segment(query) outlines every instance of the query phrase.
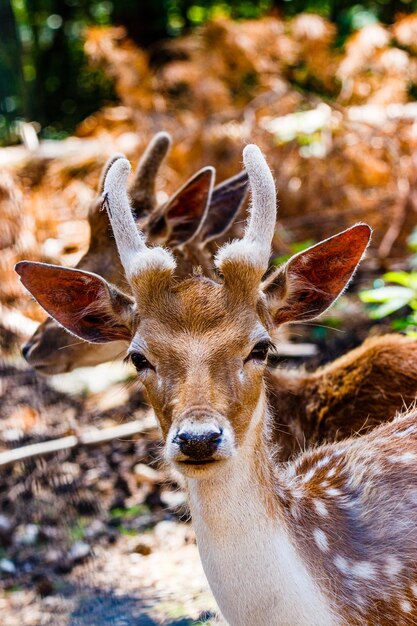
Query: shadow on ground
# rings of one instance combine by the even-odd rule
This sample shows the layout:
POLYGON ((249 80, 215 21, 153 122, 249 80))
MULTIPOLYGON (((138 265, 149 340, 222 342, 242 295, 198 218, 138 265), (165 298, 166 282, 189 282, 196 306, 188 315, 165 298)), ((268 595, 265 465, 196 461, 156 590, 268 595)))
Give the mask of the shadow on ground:
POLYGON ((159 620, 150 615, 156 608, 136 596, 127 594, 119 595, 90 587, 83 589, 81 596, 78 592, 78 602, 77 607, 73 609, 69 617, 68 626, 162 626, 191 626, 206 623, 214 616, 208 613, 200 618, 197 622, 190 618, 183 617, 171 620, 167 619, 159 620))

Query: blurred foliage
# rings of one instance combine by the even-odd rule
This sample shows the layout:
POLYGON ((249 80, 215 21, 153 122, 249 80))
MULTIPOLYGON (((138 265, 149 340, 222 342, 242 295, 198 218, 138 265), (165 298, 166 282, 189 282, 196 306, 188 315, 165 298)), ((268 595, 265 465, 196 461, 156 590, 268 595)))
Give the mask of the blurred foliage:
POLYGON ((302 11, 319 13, 334 22, 338 28, 338 44, 351 32, 375 21, 391 22, 398 14, 408 13, 417 9, 417 0, 366 0, 357 4, 344 0, 234 0, 227 2, 219 0, 89 0, 2 0, 0 6, 0 143, 8 143, 18 139, 18 126, 14 123, 20 119, 38 122, 44 137, 59 138, 71 133, 79 122, 107 102, 116 100, 112 83, 102 72, 89 66, 83 53, 83 33, 88 25, 124 25, 130 37, 140 45, 150 49, 159 40, 176 36, 210 19, 227 16, 236 19, 257 18, 269 12, 291 17, 302 11))
POLYGON ((307 249, 312 246, 316 243, 314 240, 310 239, 309 240, 298 242, 291 242, 288 247, 289 247, 289 253, 287 254, 276 257, 273 259, 273 263, 275 266, 279 266, 287 262, 292 256, 301 252, 307 249))
POLYGON ((417 272, 411 272, 400 271, 386 273, 383 278, 378 280, 374 289, 363 291, 360 293, 360 297, 363 302, 371 305, 370 316, 372 319, 379 320, 395 313, 401 312, 406 309, 410 312, 392 321, 392 326, 395 330, 404 331, 406 334, 417 338, 417 272), (395 283, 392 285, 387 283, 395 283))
POLYGON ((2 9, 4 17, 0 22, 0 29, 8 32, 8 40, 0 39, 0 59, 5 57, 3 50, 14 50, 9 63, 1 64, 0 81, 0 141, 14 140, 17 128, 12 122, 20 119, 35 120, 41 125, 43 137, 59 138, 67 135, 79 121, 94 111, 105 101, 115 99, 112 83, 103 73, 89 66, 83 52, 83 31, 89 23, 107 24, 110 18, 111 2, 92 2, 84 0, 19 0, 4 0, 2 9), (11 81, 8 74, 18 77, 11 81))
MULTIPOLYGON (((379 279, 374 282, 374 288, 369 290, 362 291, 359 295, 362 302, 367 303, 370 307, 370 316, 372 319, 379 320, 395 314, 400 314, 400 317, 396 316, 391 323, 393 329, 404 332, 408 335, 417 338, 417 271, 392 271, 386 273, 379 279)), ((413 251, 417 251, 417 228, 411 236, 409 240, 409 246, 413 251)))
MULTIPOLYGON (((417 271, 407 272, 403 271, 388 272, 374 282, 374 288, 365 290, 360 292, 359 296, 361 300, 370 306, 369 316, 375 320, 379 320, 394 314, 406 312, 405 314, 395 318, 391 323, 394 330, 402 331, 411 337, 417 338, 417 271)), ((415 228, 410 236, 408 240, 408 246, 412 252, 417 252, 417 228, 415 228)), ((415 257, 411 257, 411 263, 413 267, 415 257)))

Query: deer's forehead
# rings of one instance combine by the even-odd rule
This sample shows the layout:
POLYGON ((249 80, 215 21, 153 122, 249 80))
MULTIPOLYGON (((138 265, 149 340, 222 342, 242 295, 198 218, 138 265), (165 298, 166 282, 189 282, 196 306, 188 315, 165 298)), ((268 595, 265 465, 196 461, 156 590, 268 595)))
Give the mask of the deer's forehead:
POLYGON ((227 325, 234 325, 239 318, 244 325, 257 317, 257 312, 242 299, 236 298, 231 301, 230 297, 223 285, 204 278, 192 278, 179 283, 169 290, 159 291, 157 282, 146 285, 146 293, 141 292, 137 299, 139 316, 141 320, 148 321, 172 329, 195 331, 212 329, 227 325))
POLYGON ((206 350, 214 350, 233 345, 238 348, 251 340, 252 336, 257 333, 260 326, 258 312, 244 302, 235 301, 231 303, 222 285, 206 280, 192 279, 182 283, 170 293, 160 297, 141 319, 136 337, 145 341, 148 347, 156 347, 163 343, 175 350, 204 344, 206 350))

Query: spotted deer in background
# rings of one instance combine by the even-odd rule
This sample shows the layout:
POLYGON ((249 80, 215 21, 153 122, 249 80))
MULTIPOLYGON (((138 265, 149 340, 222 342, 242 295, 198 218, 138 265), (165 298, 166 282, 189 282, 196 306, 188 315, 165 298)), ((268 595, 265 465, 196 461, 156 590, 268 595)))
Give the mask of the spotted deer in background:
POLYGON ((290 463, 276 463, 269 438, 269 416, 264 369, 274 326, 315 317, 328 308, 348 283, 369 242, 370 228, 360 223, 294 257, 261 282, 268 267, 276 214, 275 183, 259 148, 247 145, 243 155, 252 193, 252 205, 244 237, 224 246, 216 256, 218 277, 194 276, 185 280, 174 278, 175 260, 168 249, 148 247, 132 216, 126 191, 129 163, 119 158, 110 168, 105 181, 106 202, 121 259, 133 296, 129 297, 97 275, 77 270, 26 262, 15 266, 24 284, 49 314, 76 336, 91 342, 130 341, 128 353, 135 366, 161 426, 166 460, 184 475, 201 558, 210 585, 225 619, 233 626, 412 625, 417 617, 417 411, 411 411, 357 439, 326 445, 302 454, 290 463))
MULTIPOLYGON (((167 133, 161 132, 155 135, 141 159, 129 190, 135 221, 152 242, 163 242, 175 249, 178 260, 178 271, 181 276, 191 273, 194 265, 202 266, 207 273, 211 266, 212 246, 216 238, 228 229, 243 203, 247 190, 247 174, 243 172, 213 188, 215 172, 213 167, 204 167, 191 178, 164 204, 158 206, 155 188, 156 176, 171 144, 171 139, 167 133)), ((30 365, 43 374, 56 374, 70 371, 79 367, 95 365, 125 356, 126 342, 118 341, 95 346, 78 342, 53 320, 49 319, 42 323, 22 349, 23 354, 30 365)), ((130 287, 120 261, 106 211, 102 211, 102 201, 103 181, 108 170, 120 155, 115 155, 104 167, 96 198, 89 209, 90 242, 88 251, 77 264, 77 268, 96 273, 129 293, 130 287)))

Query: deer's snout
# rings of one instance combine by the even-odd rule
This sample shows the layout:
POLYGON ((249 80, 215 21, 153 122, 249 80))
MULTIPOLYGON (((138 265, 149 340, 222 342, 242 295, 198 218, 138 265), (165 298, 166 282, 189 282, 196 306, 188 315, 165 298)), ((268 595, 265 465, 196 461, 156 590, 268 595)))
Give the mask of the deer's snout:
POLYGON ((180 452, 185 456, 194 460, 203 460, 210 459, 217 450, 221 442, 222 434, 222 430, 217 430, 209 429, 202 432, 201 431, 197 433, 190 430, 180 430, 177 434, 173 441, 175 443, 179 446, 180 452))

